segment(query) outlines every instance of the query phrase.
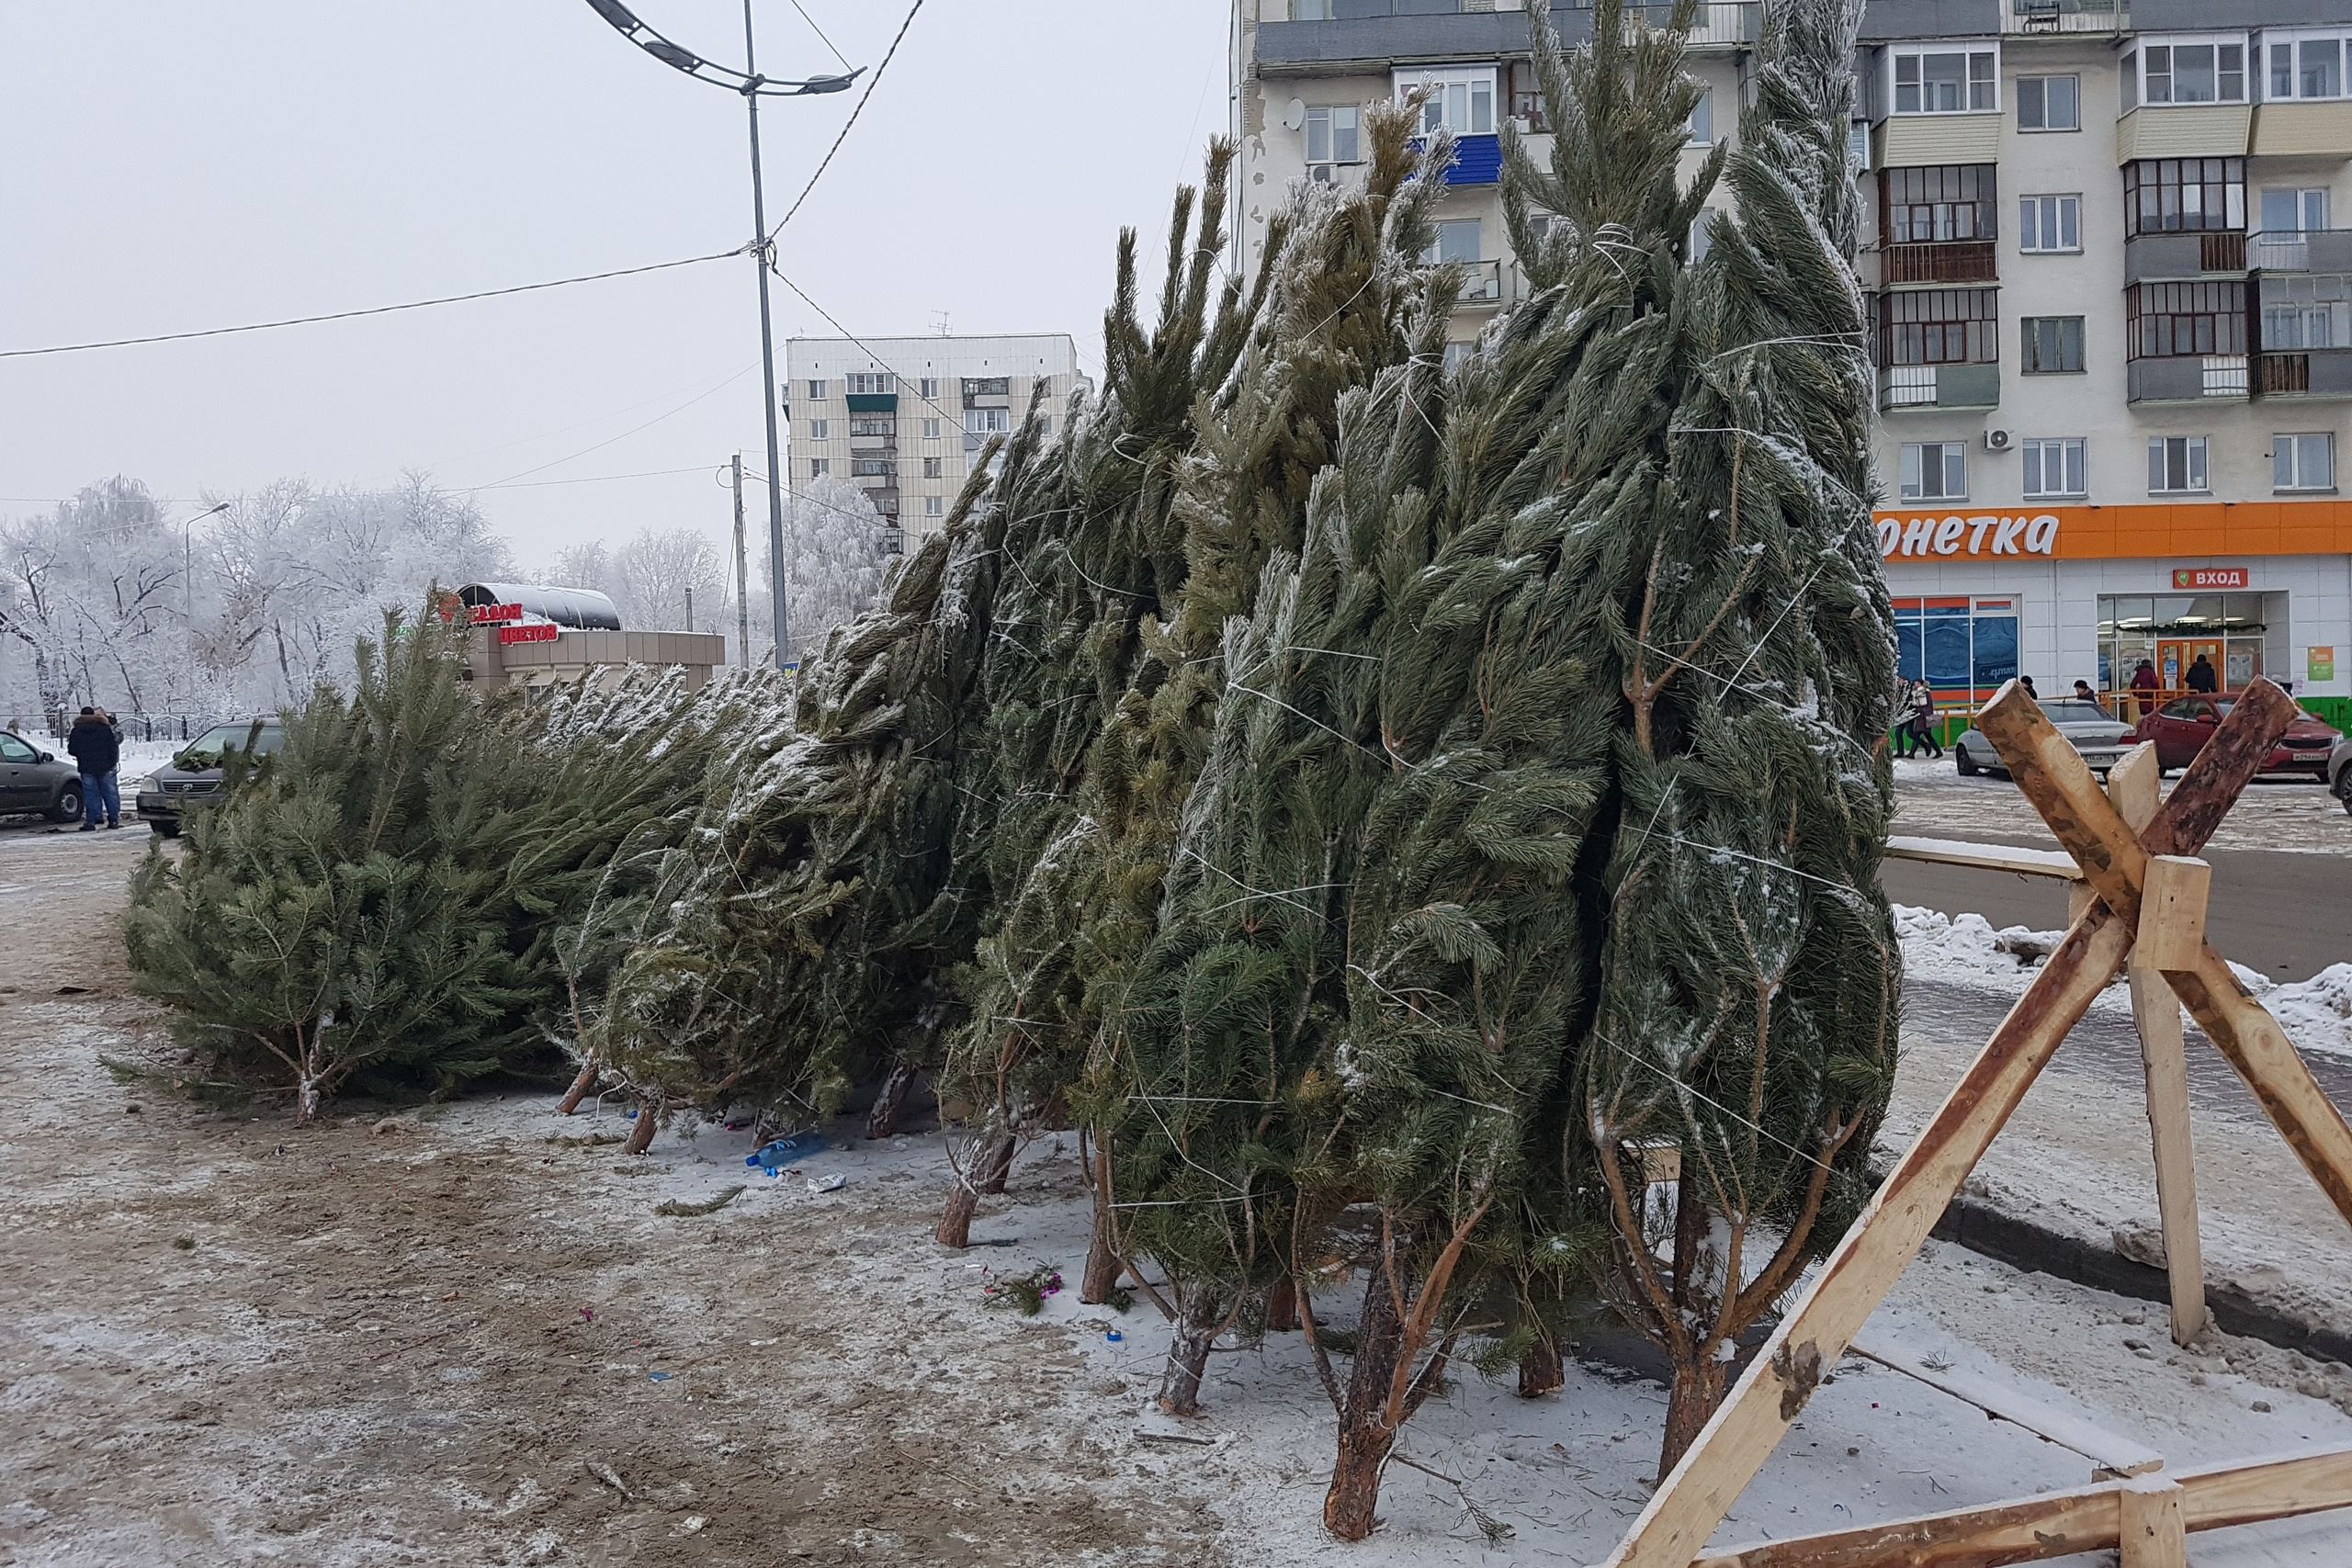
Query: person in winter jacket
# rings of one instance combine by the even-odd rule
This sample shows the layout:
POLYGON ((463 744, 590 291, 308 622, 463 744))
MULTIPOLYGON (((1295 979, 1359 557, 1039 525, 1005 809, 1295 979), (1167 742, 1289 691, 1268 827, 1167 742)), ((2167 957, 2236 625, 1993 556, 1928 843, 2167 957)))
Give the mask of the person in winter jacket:
POLYGON ((73 726, 65 748, 75 760, 80 772, 85 819, 81 831, 96 831, 102 819, 107 829, 120 828, 120 805, 117 771, 119 760, 119 738, 107 717, 93 707, 85 706, 73 726))

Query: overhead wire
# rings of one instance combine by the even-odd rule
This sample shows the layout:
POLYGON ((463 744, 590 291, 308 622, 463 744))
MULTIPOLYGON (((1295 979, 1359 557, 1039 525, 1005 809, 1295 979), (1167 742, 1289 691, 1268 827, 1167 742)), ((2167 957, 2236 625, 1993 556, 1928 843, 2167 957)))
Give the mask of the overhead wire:
POLYGON ((769 231, 760 243, 772 249, 775 238, 800 209, 837 153, 881 81, 917 13, 921 10, 924 0, 914 0, 890 45, 865 88, 853 110, 823 158, 782 219, 769 231))
POLYGON ((852 69, 847 59, 800 4, 798 0, 791 0, 794 8, 845 69, 852 69))

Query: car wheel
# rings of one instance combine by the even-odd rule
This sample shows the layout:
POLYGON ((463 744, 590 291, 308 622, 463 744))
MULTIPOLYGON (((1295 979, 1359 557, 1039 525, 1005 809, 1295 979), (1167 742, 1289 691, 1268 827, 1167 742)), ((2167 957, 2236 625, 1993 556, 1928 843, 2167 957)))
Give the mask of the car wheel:
POLYGON ((1980 773, 1979 765, 1971 756, 1963 745, 1955 745, 1953 756, 1957 772, 1961 776, 1975 776, 1980 773))
POLYGON ((2348 815, 2352 815, 2352 768, 2348 768, 2337 779, 2334 787, 2336 795, 2348 815))
POLYGON ((69 822, 84 817, 83 798, 80 785, 77 782, 66 784, 62 790, 57 804, 47 813, 51 820, 59 822, 69 822))

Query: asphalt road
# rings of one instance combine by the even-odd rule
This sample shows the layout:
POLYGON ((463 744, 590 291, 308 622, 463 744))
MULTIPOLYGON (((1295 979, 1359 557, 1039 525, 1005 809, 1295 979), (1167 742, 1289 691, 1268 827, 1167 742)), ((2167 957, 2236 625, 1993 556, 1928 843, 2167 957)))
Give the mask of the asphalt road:
MULTIPOLYGON (((2324 853, 2210 849, 2203 855, 2215 868, 2208 910, 2208 934, 2225 957, 2280 982, 2305 979, 2333 964, 2352 960, 2352 858, 2324 853)), ((1891 900, 1949 913, 1979 912, 1996 928, 2019 924, 2037 930, 2057 930, 2066 926, 2066 886, 2058 880, 1893 860, 1883 863, 1881 882, 1891 900)), ((2055 848, 2051 839, 1971 832, 1951 836, 2038 849, 2055 848)))

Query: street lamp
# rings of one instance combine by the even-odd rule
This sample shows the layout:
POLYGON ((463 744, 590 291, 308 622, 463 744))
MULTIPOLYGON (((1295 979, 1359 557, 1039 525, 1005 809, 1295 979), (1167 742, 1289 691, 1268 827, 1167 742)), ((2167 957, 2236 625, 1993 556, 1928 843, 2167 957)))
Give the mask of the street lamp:
POLYGON ((767 276, 774 243, 765 226, 757 104, 761 96, 796 96, 836 93, 847 89, 865 68, 797 81, 773 81, 757 74, 753 44, 752 0, 744 0, 746 65, 741 71, 707 61, 664 38, 638 18, 620 0, 586 0, 593 8, 625 37, 656 59, 690 76, 734 91, 743 97, 748 114, 755 234, 752 251, 757 271, 765 401, 773 592, 775 624, 775 655, 780 670, 788 660, 782 477, 778 419, 779 397, 775 380, 767 276))
POLYGON ((184 599, 184 623, 192 634, 193 622, 192 603, 192 534, 194 523, 230 510, 232 502, 223 502, 191 516, 184 524, 184 563, 183 579, 184 599))

